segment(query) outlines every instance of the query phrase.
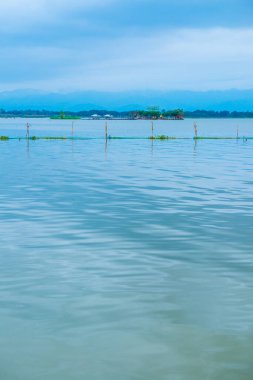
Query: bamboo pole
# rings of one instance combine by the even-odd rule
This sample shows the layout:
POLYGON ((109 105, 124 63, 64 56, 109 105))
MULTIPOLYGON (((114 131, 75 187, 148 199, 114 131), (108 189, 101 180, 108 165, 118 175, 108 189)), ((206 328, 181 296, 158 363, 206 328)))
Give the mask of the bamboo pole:
POLYGON ((195 138, 198 138, 198 129, 197 124, 198 123, 194 122, 194 132, 195 138))
POLYGON ((30 135, 30 125, 27 121, 26 128, 26 138, 29 139, 30 135))

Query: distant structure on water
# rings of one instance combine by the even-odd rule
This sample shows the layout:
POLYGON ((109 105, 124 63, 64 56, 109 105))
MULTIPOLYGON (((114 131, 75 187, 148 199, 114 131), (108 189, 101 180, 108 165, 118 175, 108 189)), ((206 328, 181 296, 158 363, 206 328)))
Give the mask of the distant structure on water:
POLYGON ((113 116, 109 114, 105 114, 107 115, 104 115, 104 119, 110 120, 108 119, 113 119, 113 116))
POLYGON ((92 116, 91 114, 91 118, 94 120, 98 120, 102 117, 101 116, 97 114, 93 114, 92 116))
POLYGON ((113 115, 109 114, 105 114, 107 115, 102 116, 98 114, 95 114, 91 115, 91 117, 93 120, 97 120, 102 119, 109 120, 114 118, 113 115))

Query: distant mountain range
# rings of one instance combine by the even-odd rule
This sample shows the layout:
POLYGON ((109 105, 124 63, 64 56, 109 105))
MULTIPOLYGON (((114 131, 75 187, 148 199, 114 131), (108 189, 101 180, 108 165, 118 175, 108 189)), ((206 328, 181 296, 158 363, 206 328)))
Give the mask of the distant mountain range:
POLYGON ((218 111, 224 110, 233 111, 253 111, 253 90, 238 90, 214 91, 197 92, 191 91, 146 91, 124 92, 105 92, 83 91, 64 93, 57 92, 53 93, 33 90, 21 90, 0 92, 0 109, 11 110, 25 110, 29 109, 33 110, 38 109, 70 111, 76 112, 84 110, 104 110, 127 111, 139 109, 145 109, 151 106, 158 106, 162 109, 169 109, 182 108, 185 110, 192 111, 198 109, 202 109, 218 111))

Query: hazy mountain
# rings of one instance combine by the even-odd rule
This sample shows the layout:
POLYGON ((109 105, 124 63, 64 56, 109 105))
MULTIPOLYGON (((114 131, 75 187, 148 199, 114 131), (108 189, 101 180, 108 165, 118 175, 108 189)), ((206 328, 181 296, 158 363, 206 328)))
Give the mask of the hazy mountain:
POLYGON ((151 106, 159 106, 166 109, 181 108, 191 111, 198 109, 203 109, 221 111, 219 110, 253 111, 253 90, 238 90, 216 91, 197 92, 189 91, 170 91, 166 92, 158 91, 120 92, 121 93, 111 92, 99 92, 89 91, 65 93, 53 93, 31 90, 6 91, 0 93, 0 107, 7 110, 20 109, 36 109, 59 110, 67 110, 74 111, 96 109, 103 109, 125 111, 136 109, 142 109, 151 106))

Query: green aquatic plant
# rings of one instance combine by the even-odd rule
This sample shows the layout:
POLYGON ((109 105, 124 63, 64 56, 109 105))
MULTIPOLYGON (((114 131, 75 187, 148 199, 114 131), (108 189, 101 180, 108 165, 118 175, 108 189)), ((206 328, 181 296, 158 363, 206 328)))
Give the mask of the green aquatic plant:
MULTIPOLYGON (((30 138, 29 136, 29 140, 66 140, 67 138, 67 137, 52 137, 48 136, 44 137, 31 136, 30 138)), ((68 138, 69 139, 74 139, 72 138, 68 138)))
POLYGON ((42 139, 49 140, 65 140, 69 139, 69 140, 74 138, 60 137, 45 137, 42 139))
POLYGON ((50 119, 55 120, 80 120, 81 118, 80 116, 68 114, 67 115, 63 112, 59 112, 61 113, 58 115, 54 115, 50 117, 50 119))
MULTIPOLYGON (((211 136, 207 137, 201 136, 193 137, 176 137, 164 135, 160 135, 147 137, 135 137, 113 136, 109 135, 106 139, 111 140, 148 140, 146 139, 153 140, 192 140, 190 139, 197 140, 241 140, 245 141, 249 140, 253 140, 253 136, 246 137, 246 136, 241 137, 221 136, 211 136)), ((84 140, 95 140, 100 139, 95 137, 76 137, 70 136, 72 137, 64 136, 40 136, 20 137, 16 137, 0 136, 0 141, 16 140, 20 141, 25 140, 48 140, 53 141, 60 140, 65 141, 69 140, 73 141, 84 140)))
POLYGON ((233 140, 238 138, 232 137, 214 137, 216 136, 206 137, 197 136, 192 139, 197 140, 233 140))
POLYGON ((176 137, 172 137, 164 135, 159 135, 157 136, 150 136, 149 139, 154 140, 172 140, 176 139, 176 137))
POLYGON ((126 139, 123 137, 113 136, 109 135, 108 137, 107 135, 107 139, 111 140, 112 138, 113 140, 120 139, 126 139))

